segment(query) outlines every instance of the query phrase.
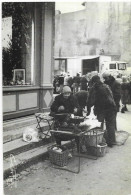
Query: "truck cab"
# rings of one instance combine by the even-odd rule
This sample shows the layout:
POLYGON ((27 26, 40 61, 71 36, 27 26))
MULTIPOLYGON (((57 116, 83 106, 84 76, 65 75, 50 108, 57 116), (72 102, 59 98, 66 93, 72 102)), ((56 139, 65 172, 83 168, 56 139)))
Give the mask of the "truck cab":
POLYGON ((108 62, 103 62, 101 66, 101 71, 100 72, 102 73, 106 71, 111 71, 109 72, 117 73, 122 75, 126 74, 127 67, 128 63, 123 61, 106 61, 108 62))

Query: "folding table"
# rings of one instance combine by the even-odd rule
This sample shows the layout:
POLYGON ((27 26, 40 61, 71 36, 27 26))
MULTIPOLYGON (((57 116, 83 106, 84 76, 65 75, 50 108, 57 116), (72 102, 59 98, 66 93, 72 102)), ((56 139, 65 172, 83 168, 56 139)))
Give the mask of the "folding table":
POLYGON ((45 139, 47 136, 50 137, 50 130, 52 129, 52 125, 54 121, 53 118, 54 120, 54 118, 44 113, 36 113, 35 116, 37 121, 37 125, 36 128, 39 129, 40 129, 40 131, 45 135, 45 139), (45 132, 42 130, 43 126, 41 126, 41 122, 47 122, 49 126, 49 130, 48 128, 47 132, 45 132))

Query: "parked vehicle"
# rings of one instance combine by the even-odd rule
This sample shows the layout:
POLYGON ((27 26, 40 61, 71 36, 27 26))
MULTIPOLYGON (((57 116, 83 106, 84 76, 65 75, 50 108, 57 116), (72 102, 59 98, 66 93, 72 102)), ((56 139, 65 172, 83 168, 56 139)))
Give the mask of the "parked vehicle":
MULTIPOLYGON (((59 64, 58 69, 58 71, 63 68, 63 71, 68 72, 70 72, 70 75, 74 76, 78 73, 82 73, 80 74, 85 75, 88 73, 93 71, 97 71, 100 73, 102 73, 108 70, 109 71, 114 73, 119 74, 125 75, 127 71, 127 67, 128 63, 127 62, 119 61, 111 61, 111 56, 101 55, 97 55, 95 56, 85 56, 67 57, 59 57, 55 58, 55 64, 59 64), (61 66, 60 68, 60 64, 62 64, 61 66)), ((57 69, 55 66, 55 70, 57 69)))

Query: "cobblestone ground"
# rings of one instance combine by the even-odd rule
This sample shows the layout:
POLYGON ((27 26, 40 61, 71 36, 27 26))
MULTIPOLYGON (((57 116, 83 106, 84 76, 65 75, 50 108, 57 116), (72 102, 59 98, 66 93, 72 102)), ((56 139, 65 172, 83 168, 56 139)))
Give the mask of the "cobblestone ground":
MULTIPOLYGON (((29 168, 16 175, 17 177, 16 181, 12 182, 8 180, 4 181, 4 194, 7 195, 131 195, 131 136, 129 136, 125 144, 120 146, 115 146, 112 148, 108 148, 105 157, 100 157, 96 160, 94 160, 83 158, 81 160, 81 170, 79 174, 76 174, 65 171, 52 168, 49 159, 32 166, 29 168)), ((129 132, 131 135, 131 106, 128 106, 129 111, 124 114, 118 112, 118 130, 123 130, 129 132)), ((77 158, 71 160, 70 168, 76 169, 77 165, 77 158)))

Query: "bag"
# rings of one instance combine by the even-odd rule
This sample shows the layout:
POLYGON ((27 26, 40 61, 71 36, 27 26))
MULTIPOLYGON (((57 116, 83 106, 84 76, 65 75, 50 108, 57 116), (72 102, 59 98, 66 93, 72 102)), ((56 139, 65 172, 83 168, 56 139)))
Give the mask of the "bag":
POLYGON ((129 137, 129 133, 125 131, 117 131, 115 132, 116 136, 116 144, 119 145, 119 146, 124 144, 128 138, 129 137))
POLYGON ((33 142, 38 142, 39 141, 38 130, 36 129, 30 128, 32 127, 28 127, 24 130, 23 135, 23 140, 30 143, 33 142))

